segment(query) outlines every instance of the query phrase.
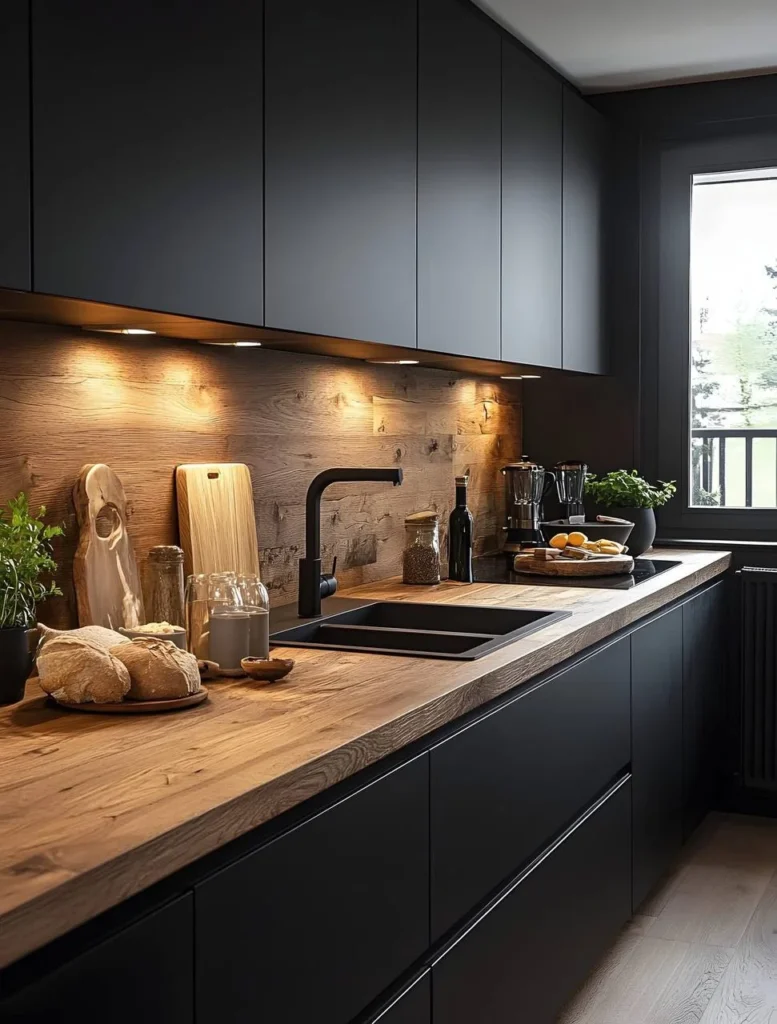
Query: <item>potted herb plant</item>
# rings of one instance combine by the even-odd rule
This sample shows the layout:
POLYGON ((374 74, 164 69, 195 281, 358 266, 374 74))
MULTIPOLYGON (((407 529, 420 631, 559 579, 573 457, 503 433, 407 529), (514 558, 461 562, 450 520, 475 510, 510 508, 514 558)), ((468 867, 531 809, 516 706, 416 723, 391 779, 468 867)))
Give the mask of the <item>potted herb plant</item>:
POLYGON ((629 553, 636 556, 648 551, 655 539, 656 529, 655 508, 665 505, 672 497, 676 490, 675 482, 659 482, 654 486, 640 476, 637 471, 616 470, 607 474, 600 479, 594 473, 586 477, 585 495, 608 514, 634 522, 634 528, 628 539, 629 553))
POLYGON ((21 491, 0 513, 0 704, 13 703, 22 699, 26 679, 30 672, 32 659, 29 649, 28 631, 36 622, 36 604, 48 597, 61 594, 59 587, 43 580, 58 568, 52 556, 52 539, 62 534, 62 527, 47 525, 43 522, 45 506, 35 514, 30 511, 27 496, 21 491))

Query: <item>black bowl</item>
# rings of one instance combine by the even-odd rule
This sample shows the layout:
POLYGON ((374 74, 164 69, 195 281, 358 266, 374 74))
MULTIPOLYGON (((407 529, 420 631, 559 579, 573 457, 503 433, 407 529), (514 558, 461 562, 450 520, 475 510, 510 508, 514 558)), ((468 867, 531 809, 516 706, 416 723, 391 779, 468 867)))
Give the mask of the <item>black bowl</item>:
POLYGON ((608 539, 623 545, 627 544, 628 538, 634 527, 633 523, 624 525, 594 522, 570 525, 567 519, 539 523, 545 542, 549 543, 552 537, 559 533, 569 533, 575 531, 584 533, 590 541, 597 541, 603 539, 608 539))

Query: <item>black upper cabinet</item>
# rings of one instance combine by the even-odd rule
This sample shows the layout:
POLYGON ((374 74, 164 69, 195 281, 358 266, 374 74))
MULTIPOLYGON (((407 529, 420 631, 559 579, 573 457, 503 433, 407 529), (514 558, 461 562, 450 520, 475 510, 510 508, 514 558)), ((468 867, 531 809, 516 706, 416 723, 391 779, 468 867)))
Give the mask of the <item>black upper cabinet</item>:
POLYGON ((163 311, 256 324, 262 323, 262 4, 233 0, 200 4, 179 0, 137 0, 112 4, 101 0, 35 0, 33 7, 33 71, 34 289, 39 291, 163 311))
POLYGON ((413 347, 416 343, 416 293, 417 23, 416 0, 266 0, 266 326, 413 347))
POLYGON ((3 135, 2 158, 0 162, 0 287, 30 289, 30 246, 29 87, 28 0, 4 0, 0 7, 0 119, 3 135))
POLYGON ((4 1000, 0 998, 0 1021, 18 1024, 41 1024, 57 1021, 78 1021, 82 1024, 186 1024, 193 1024, 193 897, 188 893, 41 977, 4 1000))
POLYGON ((503 94, 502 99, 502 359, 556 368, 562 366, 561 310, 562 306, 562 83, 517 45, 504 38, 502 45, 503 94))
POLYGON ((670 867, 682 844, 682 700, 683 678, 683 611, 679 607, 636 630, 631 637, 632 681, 633 906, 635 911, 670 867))
POLYGON ((562 322, 563 368, 593 373, 607 373, 609 363, 604 308, 605 253, 604 202, 608 164, 609 137, 606 123, 601 115, 569 88, 564 88, 563 173, 563 311, 562 322))
POLYGON ((720 581, 683 604, 683 648, 684 658, 683 681, 683 832, 686 839, 715 804, 721 783, 724 741, 728 674, 726 638, 729 634, 725 596, 726 582, 720 581))
POLYGON ((418 344, 421 349, 498 359, 500 352, 500 176, 501 154, 501 38, 495 26, 468 0, 419 0, 418 247, 418 344))
POLYGON ((428 876, 429 872, 428 755, 423 754, 211 877, 195 889, 197 1024, 264 1021, 274 1024, 345 1024, 362 1011, 420 957, 428 946, 428 876))

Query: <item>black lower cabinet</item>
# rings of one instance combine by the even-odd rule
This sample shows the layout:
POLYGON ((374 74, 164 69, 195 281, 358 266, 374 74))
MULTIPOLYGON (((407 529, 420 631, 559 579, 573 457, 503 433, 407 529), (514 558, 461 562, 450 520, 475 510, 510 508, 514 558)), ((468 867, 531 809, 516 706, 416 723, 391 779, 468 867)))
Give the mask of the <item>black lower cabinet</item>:
POLYGON ((367 1007, 425 952, 429 943, 428 912, 428 754, 423 754, 227 867, 195 888, 197 1024, 268 1021, 274 1024, 346 1024, 367 1007))
POLYGON ((75 1021, 85 1024, 194 1024, 193 994, 193 896, 189 893, 179 898, 34 981, 0 1002, 0 1019, 4 1022, 60 1022, 75 1021))
POLYGON ((668 612, 635 631, 631 636, 632 674, 633 907, 635 911, 670 867, 682 844, 682 715, 683 693, 683 607, 668 612))
POLYGON ((624 771, 630 761, 630 648, 627 636, 533 687, 431 750, 431 765, 432 937, 436 940, 535 856, 624 771))
POLYGON ((370 1017, 367 1024, 431 1024, 431 974, 428 970, 417 979, 386 1007, 377 1014, 370 1017))
POLYGON ((727 628, 726 581, 719 581, 682 605, 683 621, 683 834, 686 839, 715 804, 719 794, 722 777, 728 671, 727 652, 727 638, 730 632, 727 628))
POLYGON ((432 967, 433 1024, 553 1024, 562 1006, 579 986, 631 914, 631 813, 630 780, 626 778, 487 911, 432 967))

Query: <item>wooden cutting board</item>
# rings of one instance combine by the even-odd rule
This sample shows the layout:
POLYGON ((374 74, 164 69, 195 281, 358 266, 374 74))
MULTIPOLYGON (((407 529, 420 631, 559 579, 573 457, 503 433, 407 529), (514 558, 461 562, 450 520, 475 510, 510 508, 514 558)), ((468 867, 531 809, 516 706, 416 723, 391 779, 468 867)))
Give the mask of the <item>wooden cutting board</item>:
POLYGON ((186 574, 231 571, 243 574, 259 574, 259 555, 251 476, 248 467, 243 464, 212 463, 179 465, 176 471, 177 498, 180 540, 184 553, 186 574))
POLYGON ((83 466, 74 488, 73 495, 80 531, 78 545, 74 561, 73 576, 77 599, 79 625, 95 624, 118 630, 121 626, 132 628, 144 622, 142 591, 135 556, 127 529, 127 503, 124 489, 117 474, 106 464, 83 466))
POLYGON ((515 571, 522 574, 542 576, 567 577, 588 577, 624 574, 634 570, 634 558, 628 555, 614 555, 607 558, 584 560, 568 558, 558 558, 550 560, 540 560, 531 555, 515 556, 515 571))

